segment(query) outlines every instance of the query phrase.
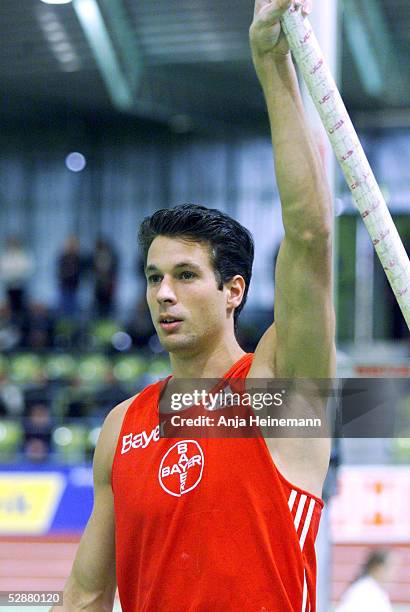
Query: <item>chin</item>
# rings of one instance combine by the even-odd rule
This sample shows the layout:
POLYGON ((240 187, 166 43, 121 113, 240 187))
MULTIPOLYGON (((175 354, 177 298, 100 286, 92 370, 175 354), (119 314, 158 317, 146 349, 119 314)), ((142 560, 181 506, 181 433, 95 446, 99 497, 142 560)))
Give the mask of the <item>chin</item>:
POLYGON ((160 342, 164 349, 170 353, 183 353, 187 351, 191 351, 196 347, 197 343, 197 338, 193 336, 189 336, 174 334, 176 335, 170 335, 164 338, 160 338, 160 342))

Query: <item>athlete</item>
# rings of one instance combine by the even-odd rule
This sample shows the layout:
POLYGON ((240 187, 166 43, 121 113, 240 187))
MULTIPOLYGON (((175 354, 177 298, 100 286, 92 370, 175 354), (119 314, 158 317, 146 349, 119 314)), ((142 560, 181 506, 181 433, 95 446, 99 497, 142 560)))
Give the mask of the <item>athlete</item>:
POLYGON ((235 338, 235 323, 247 297, 253 260, 253 241, 248 231, 224 213, 189 204, 158 211, 142 223, 139 236, 145 263, 148 306, 160 341, 170 355, 172 376, 151 386, 114 408, 105 420, 94 456, 95 499, 92 514, 84 533, 64 593, 64 610, 111 611, 117 583, 123 612, 250 611, 289 612, 315 610, 316 567, 314 545, 322 507, 321 492, 329 461, 329 440, 325 438, 243 438, 169 439, 160 437, 158 421, 159 398, 165 387, 182 378, 250 379, 255 378, 329 378, 335 374, 334 317, 331 294, 331 200, 320 157, 307 124, 292 60, 279 20, 294 0, 257 0, 250 34, 252 56, 268 109, 285 233, 276 265, 275 321, 261 337, 254 354, 245 353, 235 338))

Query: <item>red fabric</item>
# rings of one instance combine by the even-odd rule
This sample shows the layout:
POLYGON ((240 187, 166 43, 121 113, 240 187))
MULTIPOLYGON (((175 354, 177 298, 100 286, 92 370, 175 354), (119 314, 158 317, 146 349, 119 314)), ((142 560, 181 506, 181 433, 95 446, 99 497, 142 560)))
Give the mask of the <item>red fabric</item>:
MULTIPOLYGON (((146 388, 129 407, 124 419, 113 464, 112 481, 115 508, 117 579, 123 612, 208 612, 213 611, 278 612, 315 612, 316 563, 314 545, 323 504, 321 500, 294 486, 281 476, 275 466, 263 438, 204 438, 193 440, 159 439, 158 420, 158 400, 162 383, 156 383, 146 388), (183 487, 179 485, 181 464, 185 466, 183 487)), ((245 379, 252 361, 252 354, 246 354, 223 377, 245 379)))

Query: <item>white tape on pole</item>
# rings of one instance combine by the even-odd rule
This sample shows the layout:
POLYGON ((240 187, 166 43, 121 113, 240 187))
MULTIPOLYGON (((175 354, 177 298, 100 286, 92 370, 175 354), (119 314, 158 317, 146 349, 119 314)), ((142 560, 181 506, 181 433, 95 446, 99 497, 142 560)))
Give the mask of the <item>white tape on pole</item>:
POLYGON ((288 40, 289 45, 327 132, 335 154, 344 174, 356 205, 362 217, 408 326, 410 330, 410 262, 379 187, 374 176, 334 80, 327 65, 308 19, 302 16, 299 2, 285 13, 282 19, 282 26, 288 40))

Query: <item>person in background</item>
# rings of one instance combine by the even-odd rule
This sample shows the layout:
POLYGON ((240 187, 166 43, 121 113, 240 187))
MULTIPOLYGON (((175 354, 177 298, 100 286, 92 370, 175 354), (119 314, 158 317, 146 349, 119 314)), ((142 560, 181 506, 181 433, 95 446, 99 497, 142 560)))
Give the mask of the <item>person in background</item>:
POLYGON ((15 383, 10 380, 6 371, 0 368, 0 417, 18 419, 23 413, 25 405, 24 399, 24 395, 22 391, 21 386, 15 383))
POLYGON ((105 318, 111 315, 113 310, 113 305, 115 294, 118 265, 118 258, 111 245, 104 238, 99 238, 96 243, 92 263, 92 268, 95 283, 94 288, 94 297, 96 316, 105 318))
POLYGON ((57 268, 57 273, 59 285, 59 307, 60 315, 69 318, 76 318, 79 309, 78 300, 78 293, 80 282, 84 269, 84 262, 80 252, 79 242, 76 236, 72 235, 66 239, 63 250, 58 259, 57 268))
POLYGON ((26 299, 26 287, 29 279, 34 269, 34 261, 32 257, 23 246, 17 236, 10 236, 6 241, 6 245, 4 250, 0 257, 0 278, 4 287, 8 302, 11 309, 13 320, 19 323, 25 313, 26 299))
POLYGON ((29 407, 26 417, 24 421, 25 439, 24 451, 27 459, 34 462, 44 461, 48 458, 51 447, 51 441, 52 421, 49 407, 43 402, 38 402, 29 407))
POLYGON ((145 297, 145 295, 138 298, 132 311, 132 313, 127 323, 127 331, 132 338, 134 345, 139 348, 146 347, 149 343, 150 339, 154 337, 156 333, 151 318, 145 297))
POLYGON ((0 303, 0 353, 12 350, 18 347, 21 341, 22 336, 19 324, 13 317, 11 307, 7 301, 0 303))
POLYGON ((369 552, 364 564, 359 575, 347 589, 342 597, 341 602, 336 612, 393 612, 387 592, 383 586, 391 577, 393 567, 392 560, 392 552, 386 549, 377 549, 369 552))
POLYGON ((36 301, 29 304, 27 311, 27 315, 22 326, 23 337, 22 342, 23 347, 36 350, 53 347, 54 341, 54 322, 48 309, 45 305, 40 302, 36 301))
POLYGON ((43 439, 37 438, 31 438, 26 441, 24 448, 24 452, 25 458, 28 462, 33 463, 41 463, 47 461, 49 458, 49 449, 43 439))

